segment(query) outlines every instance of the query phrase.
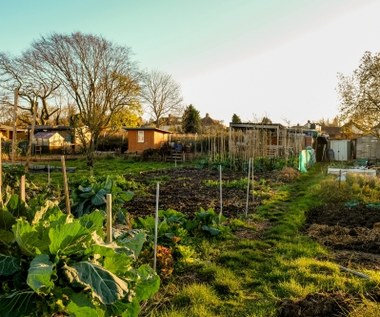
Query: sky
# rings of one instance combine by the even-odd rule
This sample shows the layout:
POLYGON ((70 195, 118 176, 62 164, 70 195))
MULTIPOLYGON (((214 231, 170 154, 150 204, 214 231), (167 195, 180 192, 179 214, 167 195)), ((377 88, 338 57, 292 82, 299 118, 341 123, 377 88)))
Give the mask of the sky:
POLYGON ((331 119, 339 113, 338 74, 350 75, 358 66, 365 51, 380 52, 380 0, 143 0, 0 0, 0 51, 17 55, 29 48, 31 43, 54 32, 68 34, 77 31, 99 35, 117 44, 129 47, 133 53, 133 58, 141 69, 161 71, 170 74, 181 87, 185 106, 192 104, 203 118, 207 112, 211 117, 228 125, 235 112, 244 122, 261 120, 265 116, 277 123, 294 125, 322 119, 331 119))

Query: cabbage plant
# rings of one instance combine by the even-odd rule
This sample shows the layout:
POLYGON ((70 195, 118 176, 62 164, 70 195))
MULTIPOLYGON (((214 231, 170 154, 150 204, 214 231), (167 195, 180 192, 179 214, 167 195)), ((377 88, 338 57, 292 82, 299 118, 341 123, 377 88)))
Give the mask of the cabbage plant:
POLYGON ((155 294, 159 288, 160 280, 154 271, 147 265, 136 266, 136 261, 146 237, 144 232, 137 230, 125 233, 120 241, 109 244, 104 243, 104 216, 102 212, 96 211, 76 219, 62 212, 56 203, 47 200, 45 205, 35 212, 32 220, 28 220, 24 217, 14 217, 6 207, 0 211, 0 217, 7 220, 0 223, 0 277, 1 281, 0 298, 0 316, 51 316, 58 313, 64 316, 137 316, 140 309, 140 303, 155 294))

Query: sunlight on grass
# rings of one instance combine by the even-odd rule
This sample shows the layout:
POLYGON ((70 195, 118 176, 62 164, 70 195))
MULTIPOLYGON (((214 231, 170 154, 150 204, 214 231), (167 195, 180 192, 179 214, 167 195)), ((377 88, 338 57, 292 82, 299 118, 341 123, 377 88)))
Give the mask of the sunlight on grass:
POLYGON ((312 293, 317 291, 317 287, 311 283, 307 284, 302 284, 298 281, 297 280, 292 278, 292 279, 278 283, 277 290, 279 296, 284 298, 289 298, 293 300, 295 300, 299 298, 305 297, 307 294, 312 293))
POLYGON ((373 302, 369 300, 364 299, 362 303, 356 307, 355 307, 353 311, 349 313, 348 317, 376 317, 380 316, 380 303, 376 302, 373 302))
MULTIPOLYGON (((178 295, 174 297, 173 302, 175 307, 179 309, 186 309, 186 316, 216 316, 212 313, 211 308, 221 303, 215 292, 211 287, 204 284, 195 283, 185 286, 178 295)), ((175 315, 165 315, 168 316, 177 316, 175 315)))

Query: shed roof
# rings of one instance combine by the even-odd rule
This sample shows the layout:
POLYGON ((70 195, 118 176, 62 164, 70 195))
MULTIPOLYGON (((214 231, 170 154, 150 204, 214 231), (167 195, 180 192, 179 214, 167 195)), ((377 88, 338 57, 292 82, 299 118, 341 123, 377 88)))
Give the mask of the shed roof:
POLYGON ((50 139, 53 135, 57 134, 63 138, 58 132, 50 131, 48 132, 39 132, 34 135, 35 138, 46 139, 50 139))
POLYGON ((122 128, 125 129, 127 131, 153 131, 160 132, 164 134, 172 134, 172 132, 165 130, 153 127, 126 127, 122 128))

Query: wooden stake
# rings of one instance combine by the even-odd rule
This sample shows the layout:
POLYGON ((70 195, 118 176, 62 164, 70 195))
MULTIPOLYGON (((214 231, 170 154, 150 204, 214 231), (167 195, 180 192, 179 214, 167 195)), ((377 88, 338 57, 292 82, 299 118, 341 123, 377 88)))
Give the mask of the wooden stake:
POLYGON ((222 168, 220 164, 219 166, 219 171, 220 187, 220 207, 219 220, 221 220, 222 213, 223 209, 223 205, 222 192, 222 168))
POLYGON ((0 132, 0 208, 4 207, 3 206, 3 202, 2 189, 2 137, 0 132))
POLYGON ((24 203, 25 201, 25 175, 21 175, 20 184, 20 198, 24 203))
POLYGON ((252 184, 251 188, 252 192, 252 203, 254 208, 255 197, 254 194, 254 157, 251 158, 252 164, 251 162, 252 168, 251 168, 252 184))
POLYGON ((156 193, 156 200, 155 217, 155 221, 154 240, 154 255, 153 270, 156 271, 157 259, 157 249, 158 231, 158 215, 159 197, 159 182, 157 182, 156 193))
POLYGON ((112 194, 107 194, 106 197, 106 212, 107 216, 106 225, 106 242, 108 243, 112 243, 112 194))
POLYGON ((66 211, 69 216, 71 213, 71 207, 70 203, 69 190, 67 177, 65 161, 65 157, 63 156, 61 156, 62 169, 64 186, 65 197, 66 211))
POLYGON ((245 216, 247 219, 248 214, 249 198, 249 193, 251 178, 251 159, 249 159, 248 162, 248 169, 247 184, 247 188, 246 205, 245 216))
POLYGON ((48 171, 48 185, 49 187, 51 180, 50 169, 50 165, 49 163, 47 167, 48 171))

